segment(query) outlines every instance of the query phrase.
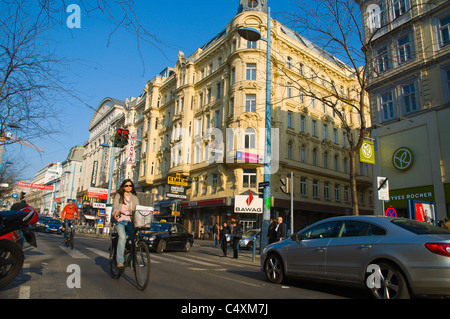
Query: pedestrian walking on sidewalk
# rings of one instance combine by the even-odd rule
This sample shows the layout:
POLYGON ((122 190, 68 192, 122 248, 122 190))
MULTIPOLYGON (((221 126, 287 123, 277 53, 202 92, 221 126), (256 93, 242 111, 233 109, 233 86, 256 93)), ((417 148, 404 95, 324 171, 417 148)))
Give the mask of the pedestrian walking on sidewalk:
POLYGON ((242 237, 243 232, 242 229, 242 225, 241 225, 235 220, 234 219, 232 223, 233 227, 232 233, 233 237, 233 252, 234 250, 233 256, 236 260, 238 257, 239 242, 242 237))
POLYGON ((213 239, 215 247, 217 244, 218 246, 219 240, 219 225, 216 223, 213 227, 213 239))
POLYGON ((227 257, 227 234, 230 234, 230 229, 226 222, 224 222, 222 227, 221 225, 220 229, 219 238, 220 238, 221 246, 223 252, 223 256, 226 257, 227 257))

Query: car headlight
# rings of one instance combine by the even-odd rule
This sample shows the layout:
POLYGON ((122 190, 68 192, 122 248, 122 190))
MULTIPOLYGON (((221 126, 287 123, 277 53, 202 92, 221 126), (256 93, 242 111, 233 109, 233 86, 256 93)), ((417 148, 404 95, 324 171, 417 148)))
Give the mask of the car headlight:
POLYGON ((152 235, 153 236, 144 236, 143 238, 144 240, 152 242, 153 241, 156 239, 156 236, 152 235))

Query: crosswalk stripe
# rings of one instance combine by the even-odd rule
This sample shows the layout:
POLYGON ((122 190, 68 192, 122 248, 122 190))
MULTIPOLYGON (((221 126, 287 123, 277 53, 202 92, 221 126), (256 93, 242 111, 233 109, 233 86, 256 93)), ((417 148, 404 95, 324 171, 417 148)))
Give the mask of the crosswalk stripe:
MULTIPOLYGON (((151 262, 155 264, 170 262, 175 263, 181 266, 192 266, 188 269, 195 270, 205 270, 205 268, 198 268, 193 265, 198 265, 210 267, 217 270, 219 269, 223 269, 224 265, 242 268, 243 267, 246 268, 250 265, 236 263, 230 260, 224 259, 211 261, 211 258, 197 256, 193 257, 194 256, 184 257, 176 254, 164 255, 151 253, 151 262)), ((71 250, 70 248, 59 246, 61 250, 62 250, 73 258, 78 259, 89 259, 90 257, 80 251, 76 249, 71 250)), ((91 247, 85 247, 85 249, 97 255, 107 259, 109 258, 109 252, 95 248, 91 247)), ((217 256, 213 256, 213 258, 220 258, 217 256)))
POLYGON ((66 247, 58 246, 58 247, 73 258, 78 259, 88 259, 90 258, 86 255, 75 249, 72 250, 72 249, 66 247))
MULTIPOLYGON (((178 264, 179 265, 187 266, 190 265, 190 264, 171 259, 171 258, 160 256, 162 255, 151 254, 151 261, 153 262, 155 259, 159 261, 160 262, 174 262, 178 264)), ((170 257, 172 257, 171 255, 170 257)))
POLYGON ((214 263, 209 262, 205 262, 197 260, 191 258, 191 259, 188 258, 175 255, 171 256, 172 257, 186 261, 202 265, 211 266, 220 266, 214 263))
POLYGON ((109 259, 109 252, 108 252, 94 248, 88 247, 86 247, 86 249, 98 255, 107 259, 109 259))

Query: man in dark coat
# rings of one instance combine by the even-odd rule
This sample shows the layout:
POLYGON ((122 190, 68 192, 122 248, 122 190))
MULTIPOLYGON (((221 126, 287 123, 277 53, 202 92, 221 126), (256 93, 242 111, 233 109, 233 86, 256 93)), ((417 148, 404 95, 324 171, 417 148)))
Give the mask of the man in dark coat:
POLYGON ((276 232, 276 240, 279 241, 283 240, 285 239, 287 235, 287 227, 285 223, 284 224, 283 219, 282 217, 278 217, 277 221, 276 232))

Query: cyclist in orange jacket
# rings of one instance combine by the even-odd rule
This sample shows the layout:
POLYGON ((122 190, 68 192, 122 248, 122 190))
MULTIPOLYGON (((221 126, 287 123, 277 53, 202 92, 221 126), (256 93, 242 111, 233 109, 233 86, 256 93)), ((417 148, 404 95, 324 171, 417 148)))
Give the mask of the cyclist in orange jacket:
POLYGON ((67 205, 64 208, 61 214, 62 220, 63 218, 65 225, 64 234, 64 238, 66 241, 67 237, 67 231, 69 226, 69 222, 73 221, 76 213, 77 217, 75 218, 79 219, 80 218, 80 214, 76 206, 77 205, 74 205, 72 200, 69 200, 67 205))

